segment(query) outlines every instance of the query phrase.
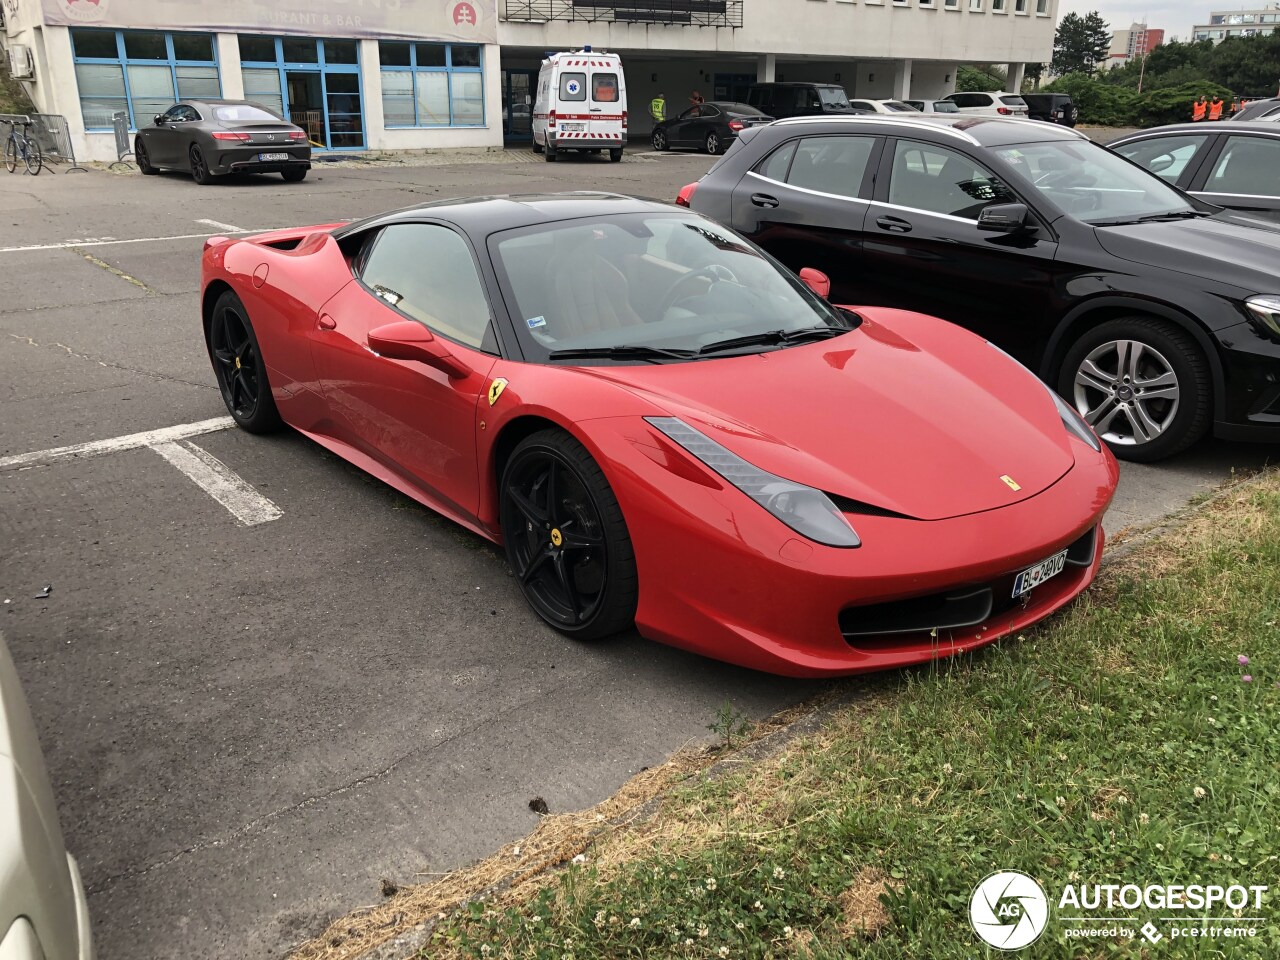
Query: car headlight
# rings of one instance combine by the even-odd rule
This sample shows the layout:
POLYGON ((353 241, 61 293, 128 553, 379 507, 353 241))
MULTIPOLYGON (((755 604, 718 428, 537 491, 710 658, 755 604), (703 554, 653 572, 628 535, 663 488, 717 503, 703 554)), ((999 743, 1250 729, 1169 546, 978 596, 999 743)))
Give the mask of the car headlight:
POLYGON ((1263 295, 1250 298, 1246 301, 1245 305, 1255 323, 1261 327, 1263 331, 1273 337, 1280 338, 1280 296, 1274 295, 1263 295))
POLYGON ((820 490, 773 475, 749 463, 706 435, 676 417, 645 417, 646 421, 726 480, 758 503, 787 526, 809 539, 829 546, 851 548, 860 546, 860 539, 846 518, 827 495, 820 490))
POLYGON ((1101 452, 1101 442, 1092 429, 1073 406, 1062 398, 1052 387, 1042 381, 1028 368, 1001 348, 988 340, 987 344, 1027 371, 1028 375, 1036 378, 1046 390, 1054 402, 1064 426, 1068 431, 1086 443, 1097 452, 1101 452))

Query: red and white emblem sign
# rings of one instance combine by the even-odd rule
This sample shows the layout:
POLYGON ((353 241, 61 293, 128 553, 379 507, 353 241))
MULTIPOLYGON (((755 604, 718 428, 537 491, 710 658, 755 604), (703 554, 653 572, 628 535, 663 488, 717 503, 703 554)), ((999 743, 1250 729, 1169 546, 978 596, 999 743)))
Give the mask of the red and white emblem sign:
POLYGON ((468 2, 458 2, 453 9, 453 21, 455 25, 464 26, 476 26, 477 22, 477 16, 475 8, 468 2))

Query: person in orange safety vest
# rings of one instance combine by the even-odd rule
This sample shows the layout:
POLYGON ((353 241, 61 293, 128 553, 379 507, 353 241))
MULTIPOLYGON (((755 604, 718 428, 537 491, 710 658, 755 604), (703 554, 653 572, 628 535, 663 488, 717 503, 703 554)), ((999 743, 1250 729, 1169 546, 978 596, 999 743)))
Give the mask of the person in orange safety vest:
POLYGON ((1214 99, 1210 104, 1208 118, 1211 121, 1218 121, 1222 119, 1223 102, 1220 96, 1216 95, 1214 99))
POLYGON ((1207 111, 1207 98, 1203 95, 1193 103, 1193 112, 1192 121, 1200 121, 1205 119, 1207 111))

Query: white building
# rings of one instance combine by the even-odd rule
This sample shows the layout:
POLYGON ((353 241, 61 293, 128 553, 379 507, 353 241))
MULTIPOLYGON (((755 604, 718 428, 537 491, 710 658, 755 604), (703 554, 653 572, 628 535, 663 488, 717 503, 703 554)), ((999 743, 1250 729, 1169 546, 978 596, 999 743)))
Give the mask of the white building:
POLYGON ((1194 26, 1192 30, 1192 38, 1196 41, 1209 39, 1216 43, 1228 37, 1244 37, 1274 33, 1280 23, 1280 3, 1273 3, 1260 9, 1242 9, 1223 11, 1211 11, 1208 23, 1194 26))
POLYGON ((1008 63, 1010 90, 1020 87, 1024 64, 1050 60, 1058 0, 588 0, 509 0, 39 0, 0 0, 6 60, 41 112, 66 116, 78 157, 108 161, 116 156, 111 117, 124 112, 132 130, 180 98, 219 97, 254 99, 282 111, 330 150, 382 150, 495 146, 529 137, 529 93, 544 53, 590 45, 620 53, 626 67, 633 137, 649 129, 647 102, 665 91, 669 114, 681 109, 694 89, 710 99, 740 99, 755 80, 835 81, 856 97, 940 97, 953 91, 957 66, 964 62, 1008 63))

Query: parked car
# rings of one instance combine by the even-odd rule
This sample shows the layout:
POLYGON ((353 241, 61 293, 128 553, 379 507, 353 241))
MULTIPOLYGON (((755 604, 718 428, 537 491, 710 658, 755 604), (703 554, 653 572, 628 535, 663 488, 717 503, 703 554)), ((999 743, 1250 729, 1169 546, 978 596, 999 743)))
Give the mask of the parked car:
POLYGON ((747 103, 768 115, 778 118, 812 115, 845 115, 869 112, 852 106, 844 89, 841 85, 797 82, 769 82, 754 84, 748 91, 747 103))
POLYGON ((626 630, 748 667, 797 676, 837 675, 931 660, 1016 632, 1072 600, 1094 577, 1104 544, 1100 523, 1118 477, 1116 462, 1073 410, 983 338, 929 317, 893 310, 836 308, 823 297, 830 281, 811 271, 801 280, 726 227, 670 205, 613 195, 561 194, 437 202, 360 221, 205 242, 202 323, 217 384, 236 424, 257 434, 288 424, 406 494, 504 547, 515 580, 534 612, 553 628, 584 642, 626 630))
POLYGON ((215 100, 183 100, 155 117, 152 124, 140 128, 135 136, 134 152, 140 173, 154 175, 164 169, 187 170, 198 184, 206 185, 229 173, 259 173, 278 172, 287 182, 301 182, 310 168, 311 147, 305 131, 265 107, 248 101, 219 99, 215 100))
POLYGON ((955 104, 961 113, 984 116, 1015 117, 1029 117, 1029 108, 1022 96, 1005 92, 968 92, 952 94, 945 98, 955 104))
POLYGON ((66 850, 53 795, 34 724, 10 655, 0 635, 0 957, 16 960, 91 960, 93 953, 86 897, 77 862, 66 850))
POLYGON ((1124 459, 1152 461, 1177 453, 1208 432, 1235 439, 1280 440, 1280 233, 1234 223, 1221 209, 1188 196, 1115 153, 1064 127, 993 118, 881 116, 780 121, 752 132, 698 183, 682 190, 686 204, 741 231, 792 268, 813 267, 832 276, 836 302, 901 307, 939 316, 975 330, 1018 358, 1055 386, 1124 459))
POLYGON ((1280 97, 1251 101, 1243 108, 1229 118, 1233 121, 1280 121, 1280 97))
POLYGON ((1070 127, 1075 127, 1078 116, 1078 111, 1069 94, 1059 93, 1030 93, 1021 95, 1028 108, 1030 119, 1061 124, 1070 127))
POLYGON ((904 103, 914 107, 917 111, 925 113, 958 113, 959 109, 954 102, 947 100, 905 100, 904 103))
POLYGON ((905 102, 891 99, 876 100, 858 99, 850 99, 850 105, 855 108, 861 109, 869 113, 879 113, 883 114, 920 112, 914 107, 905 102))
POLYGON ((672 148, 696 148, 713 155, 724 152, 743 129, 772 122, 773 118, 748 105, 734 102, 714 101, 692 106, 675 118, 656 124, 652 133, 652 146, 660 151, 672 148))
POLYGON ((1170 183, 1207 202, 1241 211, 1280 223, 1280 126, 1272 122, 1246 121, 1241 123, 1207 125, 1202 122, 1158 127, 1110 142, 1109 147, 1170 183))

